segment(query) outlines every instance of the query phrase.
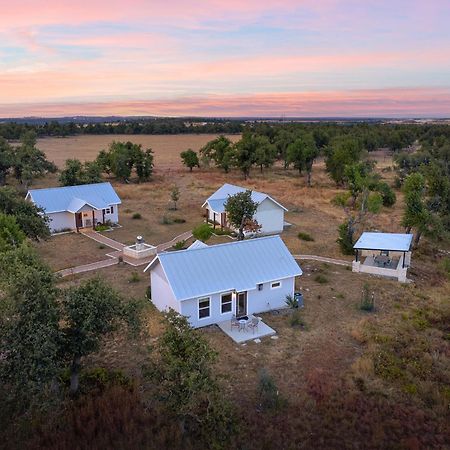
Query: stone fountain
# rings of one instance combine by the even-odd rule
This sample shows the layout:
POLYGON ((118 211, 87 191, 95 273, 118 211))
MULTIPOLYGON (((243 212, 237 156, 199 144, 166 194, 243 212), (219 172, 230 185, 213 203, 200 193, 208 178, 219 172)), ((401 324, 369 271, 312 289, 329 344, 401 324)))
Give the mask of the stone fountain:
POLYGON ((157 251, 156 247, 149 244, 145 243, 143 236, 137 236, 135 244, 130 246, 126 246, 123 250, 124 255, 132 258, 139 259, 146 258, 151 256, 156 255, 157 251))

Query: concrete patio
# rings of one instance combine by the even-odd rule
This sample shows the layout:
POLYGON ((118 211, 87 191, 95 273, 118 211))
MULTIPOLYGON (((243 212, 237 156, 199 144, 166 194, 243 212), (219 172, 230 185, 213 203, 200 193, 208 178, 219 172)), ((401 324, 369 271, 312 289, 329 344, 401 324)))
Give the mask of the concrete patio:
MULTIPOLYGON (((221 322, 217 324, 222 331, 230 337, 233 341, 237 343, 241 343, 252 340, 261 338, 263 337, 275 335, 277 332, 270 327, 261 320, 260 321, 257 329, 253 329, 245 328, 244 330, 240 330, 236 328, 231 329, 231 320, 226 320, 228 321, 221 322)), ((249 315, 250 319, 255 316, 250 316, 249 315)))

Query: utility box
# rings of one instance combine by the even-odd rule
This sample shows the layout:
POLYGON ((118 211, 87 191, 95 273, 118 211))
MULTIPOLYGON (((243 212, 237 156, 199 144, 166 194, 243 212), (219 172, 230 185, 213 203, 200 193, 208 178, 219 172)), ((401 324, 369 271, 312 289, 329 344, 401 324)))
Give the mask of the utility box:
POLYGON ((303 294, 299 292, 295 292, 294 295, 294 300, 298 301, 297 302, 298 308, 302 308, 304 307, 303 294))

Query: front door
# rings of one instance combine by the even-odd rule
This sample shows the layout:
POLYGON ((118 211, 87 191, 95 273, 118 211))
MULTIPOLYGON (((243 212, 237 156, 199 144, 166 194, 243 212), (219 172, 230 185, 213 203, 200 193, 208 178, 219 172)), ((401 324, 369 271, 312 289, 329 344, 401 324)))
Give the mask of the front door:
POLYGON ((248 315, 247 314, 247 292, 245 291, 243 292, 237 293, 236 306, 236 316, 237 318, 248 315))
POLYGON ((82 213, 76 213, 75 216, 76 226, 77 230, 83 227, 82 218, 82 213))

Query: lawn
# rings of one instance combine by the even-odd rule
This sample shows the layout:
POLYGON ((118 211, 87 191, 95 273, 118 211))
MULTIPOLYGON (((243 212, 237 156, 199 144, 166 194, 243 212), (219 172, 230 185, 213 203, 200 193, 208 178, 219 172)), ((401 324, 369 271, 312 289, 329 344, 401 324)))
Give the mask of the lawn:
POLYGON ((56 271, 80 265, 91 263, 109 258, 105 255, 112 250, 108 247, 102 246, 98 243, 80 234, 74 233, 67 233, 58 235, 52 237, 46 241, 42 241, 34 244, 35 247, 44 260, 50 267, 56 271))

